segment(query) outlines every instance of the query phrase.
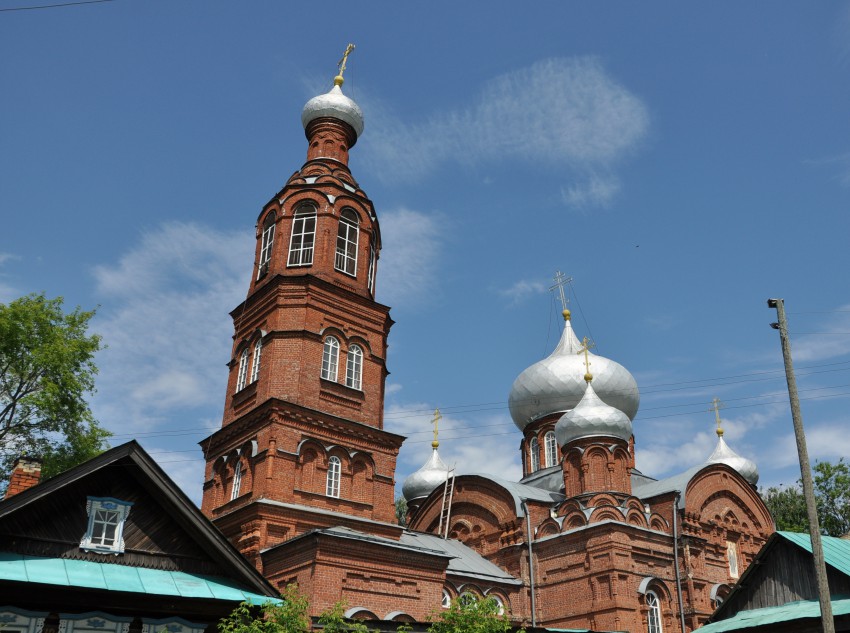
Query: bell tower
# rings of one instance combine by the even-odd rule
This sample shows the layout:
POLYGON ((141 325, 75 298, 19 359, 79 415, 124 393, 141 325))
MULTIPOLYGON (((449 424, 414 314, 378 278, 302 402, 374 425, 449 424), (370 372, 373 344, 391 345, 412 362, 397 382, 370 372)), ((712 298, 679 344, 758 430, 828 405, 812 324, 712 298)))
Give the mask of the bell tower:
POLYGON ((247 298, 231 312, 234 334, 222 428, 201 442, 206 464, 202 509, 259 568, 259 551, 317 527, 342 525, 394 535, 394 471, 402 437, 382 430, 388 332, 393 322, 387 307, 374 300, 375 280, 381 245, 380 228, 373 204, 350 173, 348 157, 364 128, 361 108, 341 91, 349 44, 331 90, 308 101, 301 116, 308 143, 306 162, 262 208, 256 224, 256 245, 247 298))

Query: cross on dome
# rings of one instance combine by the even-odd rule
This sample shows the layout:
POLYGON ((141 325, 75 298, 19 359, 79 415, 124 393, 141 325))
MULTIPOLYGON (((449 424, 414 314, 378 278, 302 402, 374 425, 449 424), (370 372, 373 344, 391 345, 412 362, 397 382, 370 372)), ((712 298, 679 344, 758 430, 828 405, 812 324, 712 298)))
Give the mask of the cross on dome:
POLYGON ((438 436, 438 423, 442 416, 438 408, 434 412, 434 416, 431 422, 434 426, 432 446, 435 450, 439 447, 438 436))
POLYGON ((334 85, 341 86, 344 82, 343 74, 346 68, 347 59, 351 52, 355 49, 355 45, 353 43, 349 43, 346 48, 344 52, 342 57, 338 63, 338 75, 334 79, 334 85))
POLYGON ((562 305, 563 315, 566 321, 570 318, 570 311, 568 307, 569 303, 564 291, 564 286, 571 283, 573 281, 573 277, 568 277, 560 271, 556 271, 554 278, 555 284, 548 289, 551 291, 558 289, 562 305))
POLYGON ((716 433, 719 437, 723 437, 724 431, 721 425, 721 419, 719 411, 724 405, 719 399, 720 398, 715 397, 712 402, 712 407, 709 409, 714 411, 716 419, 716 424, 717 426, 716 433))
POLYGON ((584 354, 584 360, 586 372, 583 379, 588 383, 592 382, 593 377, 590 371, 589 350, 590 348, 595 347, 595 344, 589 341, 589 339, 585 336, 582 340, 582 345, 576 354, 584 354))

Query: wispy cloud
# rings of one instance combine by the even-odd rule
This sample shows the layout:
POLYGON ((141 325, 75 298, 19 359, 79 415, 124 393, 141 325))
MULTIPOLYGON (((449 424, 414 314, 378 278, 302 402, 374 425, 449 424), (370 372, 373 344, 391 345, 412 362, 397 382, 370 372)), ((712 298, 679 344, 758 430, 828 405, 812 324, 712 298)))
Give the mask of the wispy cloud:
POLYGON ((541 282, 526 280, 520 280, 506 288, 498 290, 498 294, 510 300, 510 304, 517 304, 523 301, 530 296, 546 292, 547 286, 541 282))
POLYGON ((846 153, 819 159, 815 159, 804 161, 807 164, 816 167, 826 167, 832 170, 834 179, 843 187, 850 187, 850 152, 846 153))
POLYGON ((817 330, 809 334, 804 333, 798 336, 794 336, 794 326, 789 327, 792 344, 794 360, 798 362, 807 362, 824 360, 850 354, 850 325, 850 303, 836 309, 835 313, 830 315, 820 323, 812 326, 817 330))
POLYGON ((378 270, 376 285, 377 300, 397 308, 410 307, 417 305, 433 292, 442 245, 440 239, 439 216, 403 208, 382 213, 380 219, 383 244, 378 270), (416 244, 416 248, 410 248, 410 244, 416 244))
POLYGON ((411 123, 402 121, 376 104, 370 104, 370 129, 364 140, 363 160, 369 170, 389 182, 418 179, 443 163, 475 163, 514 160, 555 173, 567 168, 575 170, 578 183, 563 190, 564 201, 574 206, 607 205, 621 187, 614 176, 593 176, 600 170, 608 169, 635 149, 646 134, 649 126, 648 112, 642 101, 608 75, 598 58, 579 57, 544 60, 496 78, 485 84, 474 103, 435 114, 426 121, 411 123))

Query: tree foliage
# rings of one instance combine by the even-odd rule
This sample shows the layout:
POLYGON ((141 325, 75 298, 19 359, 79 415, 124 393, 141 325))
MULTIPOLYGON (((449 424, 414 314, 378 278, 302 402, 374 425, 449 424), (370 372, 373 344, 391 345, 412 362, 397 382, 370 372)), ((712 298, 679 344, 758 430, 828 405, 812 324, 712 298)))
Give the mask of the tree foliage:
POLYGON ((93 356, 101 347, 101 337, 86 332, 94 311, 84 311, 78 307, 67 313, 63 312, 63 298, 48 299, 42 294, 32 294, 0 306, 0 458, 5 469, 21 454, 45 456, 48 473, 53 474, 100 452, 109 433, 95 423, 85 396, 94 392, 94 377, 97 371, 93 356))
MULTIPOLYGON (((497 601, 491 597, 480 599, 470 594, 463 594, 451 602, 450 607, 438 613, 432 618, 428 633, 508 633, 513 629, 507 614, 499 614, 501 607, 497 601)), ((524 633, 523 629, 516 633, 524 633)))
POLYGON ((400 496, 395 499, 395 514, 398 525, 405 527, 407 526, 407 514, 408 508, 406 499, 402 496, 400 496))
POLYGON ((282 595, 283 603, 278 605, 270 602, 260 607, 253 607, 246 602, 242 603, 218 623, 218 629, 220 633, 309 633, 311 626, 311 621, 307 613, 309 604, 307 598, 300 594, 296 584, 289 584, 282 595))
POLYGON ((343 600, 335 604, 329 609, 320 614, 318 621, 323 633, 369 633, 368 627, 362 622, 345 618, 344 613, 347 605, 343 600))
MULTIPOLYGON (((815 464, 813 482, 818 518, 822 534, 839 537, 850 532, 850 466, 841 458, 837 463, 819 462, 815 464)), ((774 519, 778 530, 798 532, 809 532, 808 516, 804 497, 800 487, 779 488, 772 487, 762 492, 763 498, 774 519)))

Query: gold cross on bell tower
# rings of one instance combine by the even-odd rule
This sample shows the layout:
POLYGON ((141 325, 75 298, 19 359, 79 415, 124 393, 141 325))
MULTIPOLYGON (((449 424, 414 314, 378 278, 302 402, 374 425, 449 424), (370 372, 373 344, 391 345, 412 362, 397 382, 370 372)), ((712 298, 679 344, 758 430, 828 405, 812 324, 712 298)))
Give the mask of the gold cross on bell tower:
POLYGON ((590 371, 589 349, 595 346, 595 344, 589 341, 589 339, 585 336, 582 340, 582 345, 576 354, 584 354, 585 365, 586 369, 586 373, 584 377, 585 381, 589 383, 592 381, 593 377, 590 371))
POLYGON ((334 84, 337 86, 341 86, 344 81, 343 75, 346 68, 347 59, 351 52, 355 49, 355 45, 353 43, 349 43, 346 48, 344 52, 342 57, 338 63, 338 75, 334 79, 334 84))
POLYGON ((438 408, 435 410, 432 422, 434 428, 433 435, 432 448, 436 450, 439 446, 438 437, 438 423, 442 416, 438 408))
POLYGON ((568 277, 560 271, 556 271, 554 278, 555 282, 556 283, 549 288, 550 291, 559 290, 560 300, 562 304, 562 313, 565 320, 569 320, 570 316, 570 311, 568 307, 569 303, 564 291, 564 286, 571 283, 573 281, 572 277, 568 277))
POLYGON ((724 431, 721 425, 721 418, 719 412, 720 408, 723 408, 723 403, 716 397, 712 400, 712 405, 710 409, 714 411, 716 419, 717 428, 716 433, 719 437, 723 437, 724 431))

